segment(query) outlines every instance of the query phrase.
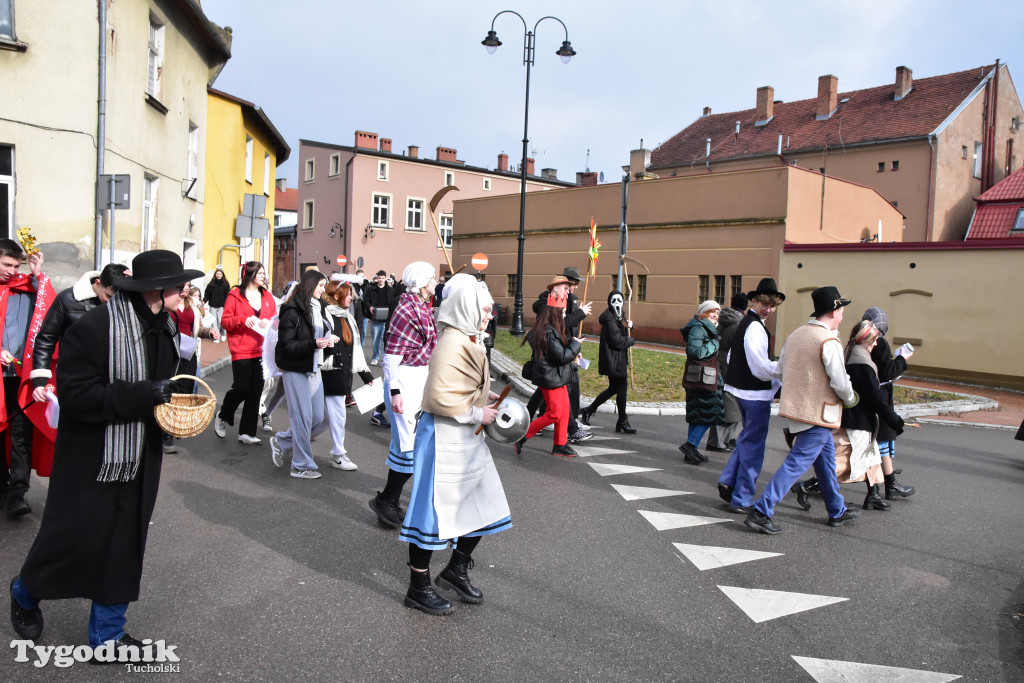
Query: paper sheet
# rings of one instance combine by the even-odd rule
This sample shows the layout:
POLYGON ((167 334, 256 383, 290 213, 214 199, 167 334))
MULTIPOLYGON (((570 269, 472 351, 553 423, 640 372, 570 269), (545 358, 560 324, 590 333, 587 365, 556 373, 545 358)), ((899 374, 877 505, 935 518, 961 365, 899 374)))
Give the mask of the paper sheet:
POLYGON ((45 416, 50 427, 56 429, 58 425, 59 417, 59 403, 57 397, 53 391, 47 391, 45 394, 48 404, 45 410, 45 416))
POLYGON ((590 366, 590 360, 581 357, 579 361, 579 368, 582 370, 587 370, 590 366))
POLYGON ((372 382, 354 390, 352 395, 356 402, 356 407, 362 415, 368 412, 383 402, 384 395, 383 386, 384 383, 382 378, 376 378, 372 382))

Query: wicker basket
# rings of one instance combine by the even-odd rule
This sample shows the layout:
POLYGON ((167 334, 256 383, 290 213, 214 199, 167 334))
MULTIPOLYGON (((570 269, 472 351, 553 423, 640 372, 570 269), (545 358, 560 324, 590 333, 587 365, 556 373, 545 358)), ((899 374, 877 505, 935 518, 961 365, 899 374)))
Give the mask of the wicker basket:
POLYGON ((159 405, 154 408, 156 421, 165 432, 177 438, 186 438, 196 436, 206 429, 212 421, 216 406, 216 398, 210 387, 200 378, 189 375, 176 375, 170 380, 187 379, 194 380, 207 391, 209 395, 173 393, 169 403, 159 405))

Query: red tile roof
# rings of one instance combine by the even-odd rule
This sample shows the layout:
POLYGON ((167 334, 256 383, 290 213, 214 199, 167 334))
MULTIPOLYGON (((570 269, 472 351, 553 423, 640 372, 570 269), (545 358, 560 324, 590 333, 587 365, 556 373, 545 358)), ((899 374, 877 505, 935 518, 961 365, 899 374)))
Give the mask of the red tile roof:
POLYGON ((1024 207, 1024 166, 977 197, 978 206, 967 236, 968 240, 1011 238, 1024 238, 1024 231, 1012 231, 1019 213, 1024 207))
POLYGON ((298 193, 297 188, 289 188, 283 192, 279 190, 275 190, 275 209, 282 211, 297 211, 298 201, 298 193))
POLYGON ((755 126, 756 109, 710 115, 701 118, 652 151, 651 168, 668 167, 700 162, 776 155, 779 134, 783 136, 783 154, 790 155, 803 151, 869 142, 923 137, 935 131, 950 114, 971 94, 994 66, 987 66, 945 75, 914 79, 912 89, 902 100, 894 101, 895 82, 877 87, 838 94, 839 107, 828 120, 815 120, 817 98, 774 104, 774 117, 764 126, 755 126), (706 138, 711 138, 711 155, 705 158, 706 138), (737 120, 741 122, 738 139, 734 134, 737 120))
POLYGON ((1013 201, 1024 202, 1024 166, 1008 176, 985 192, 977 197, 976 201, 980 203, 1004 201, 1013 201))

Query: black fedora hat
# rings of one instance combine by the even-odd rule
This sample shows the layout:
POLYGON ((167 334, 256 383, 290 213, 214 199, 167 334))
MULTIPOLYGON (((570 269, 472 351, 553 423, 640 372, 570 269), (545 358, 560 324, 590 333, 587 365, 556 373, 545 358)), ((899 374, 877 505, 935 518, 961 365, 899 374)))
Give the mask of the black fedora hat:
POLYGON ((570 279, 575 280, 578 282, 583 279, 580 274, 579 270, 575 267, 569 266, 564 269, 562 275, 570 279))
POLYGON ((843 298, 836 287, 832 286, 827 286, 813 290, 811 295, 814 306, 814 310, 811 317, 818 317, 839 309, 850 304, 851 300, 843 298))
POLYGON ((157 249, 144 252, 133 258, 130 276, 119 276, 114 279, 114 285, 117 290, 138 292, 157 291, 183 284, 204 275, 202 271, 184 269, 181 258, 173 251, 157 249))
POLYGON ((782 292, 778 291, 775 280, 772 278, 762 278, 756 290, 747 293, 748 299, 753 299, 755 296, 763 294, 779 297, 781 301, 785 301, 786 296, 782 292))

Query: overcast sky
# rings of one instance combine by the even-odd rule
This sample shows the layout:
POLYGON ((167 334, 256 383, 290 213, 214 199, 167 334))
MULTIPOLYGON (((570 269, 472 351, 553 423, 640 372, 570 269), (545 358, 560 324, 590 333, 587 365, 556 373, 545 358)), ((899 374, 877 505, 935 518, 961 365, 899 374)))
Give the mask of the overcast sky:
POLYGON ((978 67, 1001 59, 1019 80, 1024 72, 1024 4, 1019 0, 831 0, 606 1, 472 0, 201 0, 210 20, 233 29, 232 57, 214 87, 262 106, 294 152, 277 174, 296 186, 299 138, 352 146, 357 128, 391 138, 396 152, 415 144, 431 159, 437 146, 453 147, 466 164, 493 168, 501 151, 515 164, 521 158, 526 70, 522 63, 523 25, 513 14, 502 15, 494 26, 503 45, 491 56, 481 44, 497 12, 509 8, 523 15, 530 27, 549 12, 564 21, 577 56, 566 66, 555 54, 565 36, 560 23, 547 19, 537 29, 535 65, 531 69, 529 139, 537 169, 556 168, 560 179, 571 180, 585 168, 605 174, 606 183, 619 180, 631 149, 656 146, 693 122, 707 105, 716 113, 754 108, 757 87, 773 85, 776 99, 791 101, 816 97, 818 76, 836 74, 840 92, 893 83, 897 65, 908 66, 916 79, 978 67))

